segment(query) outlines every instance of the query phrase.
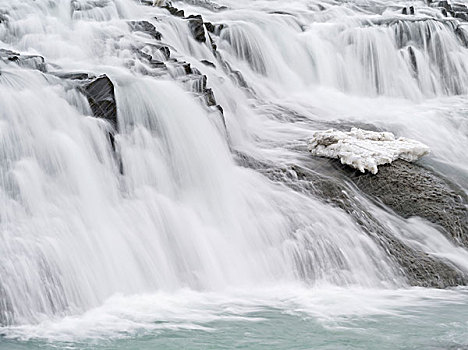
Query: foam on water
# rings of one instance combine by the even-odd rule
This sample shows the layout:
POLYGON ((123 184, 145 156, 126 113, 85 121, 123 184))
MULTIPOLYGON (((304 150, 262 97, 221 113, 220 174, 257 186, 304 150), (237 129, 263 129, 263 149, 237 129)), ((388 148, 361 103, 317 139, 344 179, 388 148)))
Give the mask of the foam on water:
POLYGON ((172 293, 149 294, 130 296, 116 295, 108 299, 102 306, 92 309, 81 315, 49 319, 34 325, 23 325, 0 328, 7 339, 19 339, 23 341, 34 339, 44 339, 55 342, 79 343, 85 341, 108 340, 155 334, 162 331, 185 330, 208 332, 217 332, 213 325, 222 322, 235 322, 256 323, 266 321, 259 315, 262 311, 275 310, 281 313, 313 318, 329 329, 351 327, 356 320, 379 316, 402 318, 410 317, 415 310, 436 308, 444 304, 462 305, 467 298, 466 290, 440 290, 419 288, 405 289, 366 289, 357 287, 341 288, 333 286, 325 286, 311 289, 299 284, 272 286, 266 289, 254 288, 248 291, 236 289, 223 292, 198 292, 190 290, 182 290, 172 293))

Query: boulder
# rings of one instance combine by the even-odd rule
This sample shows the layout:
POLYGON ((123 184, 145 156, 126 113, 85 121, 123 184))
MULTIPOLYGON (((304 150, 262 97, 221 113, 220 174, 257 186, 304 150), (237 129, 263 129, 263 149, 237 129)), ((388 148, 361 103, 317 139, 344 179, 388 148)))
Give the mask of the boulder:
POLYGON ((161 40, 162 36, 162 34, 158 31, 154 25, 147 21, 131 21, 130 20, 129 25, 132 31, 137 31, 145 33, 151 36, 157 40, 161 40))
POLYGON ((399 268, 401 273, 410 285, 423 287, 444 288, 468 284, 468 275, 450 262, 430 255, 407 245, 398 239, 381 223, 379 219, 369 212, 360 200, 355 187, 351 187, 341 178, 343 170, 349 171, 348 167, 342 166, 339 161, 324 159, 315 159, 312 163, 309 159, 306 164, 277 165, 256 160, 242 153, 236 153, 239 165, 257 170, 274 182, 279 182, 304 195, 318 198, 331 205, 340 208, 350 216, 362 230, 368 234, 390 257, 399 268), (327 174, 317 173, 314 169, 320 169, 327 174))
POLYGON ((464 192, 429 170, 415 164, 398 160, 389 165, 379 166, 379 172, 375 175, 361 173, 340 165, 344 172, 361 191, 374 198, 400 215, 405 218, 416 216, 423 218, 432 223, 438 225, 447 236, 458 245, 468 247, 468 200, 464 192))
POLYGON ((170 5, 165 5, 167 6, 161 6, 166 9, 170 12, 171 15, 178 17, 184 17, 185 15, 184 11, 182 10, 180 10, 170 5))
POLYGON ((16 63, 18 66, 26 68, 35 69, 43 72, 47 71, 45 60, 42 56, 36 55, 24 55, 19 53, 4 49, 0 49, 0 60, 9 63, 16 63))
POLYGON ((201 60, 200 62, 205 65, 213 68, 216 68, 216 65, 210 61, 206 60, 201 60))
POLYGON ((107 120, 115 127, 117 127, 117 108, 113 83, 105 74, 80 87, 82 92, 86 96, 94 116, 98 118, 102 118, 107 120))
POLYGON ((186 18, 189 24, 189 27, 193 36, 197 41, 202 42, 206 42, 206 38, 205 31, 204 23, 201 15, 192 15, 186 18))

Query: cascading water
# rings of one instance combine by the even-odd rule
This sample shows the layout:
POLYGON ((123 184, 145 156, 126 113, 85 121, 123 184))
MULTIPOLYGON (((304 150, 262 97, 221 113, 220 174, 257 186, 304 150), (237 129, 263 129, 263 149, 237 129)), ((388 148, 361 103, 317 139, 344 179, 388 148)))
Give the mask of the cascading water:
MULTIPOLYGON (((0 0, 0 349, 44 346, 41 340, 82 349, 87 339, 118 339, 167 330, 198 331, 225 327, 215 322, 264 321, 276 309, 293 317, 296 313, 334 322, 353 315, 399 314, 404 307, 447 307, 466 299, 466 292, 413 288, 409 285, 446 287, 467 283, 468 253, 464 246, 466 202, 461 201, 461 222, 452 224, 462 235, 455 240, 441 227, 419 218, 403 218, 365 195, 329 162, 308 156, 306 143, 315 129, 366 124, 424 141, 433 151, 423 165, 433 173, 448 177, 461 199, 468 193, 466 88, 468 76, 468 34, 462 21, 444 18, 439 9, 414 1, 418 14, 408 17, 399 13, 410 2, 262 1, 180 1, 169 4, 163 1, 92 0, 0 0), (114 91, 106 96, 92 96, 98 78, 114 91)), ((466 328, 466 319, 454 317, 462 329, 447 344, 467 344, 457 338, 466 328)), ((234 335, 246 325, 235 325, 228 331, 234 335)), ((292 348, 293 337, 285 339, 283 348, 292 348)), ((232 340, 214 338, 213 342, 232 344, 232 340)), ((111 347, 132 348, 132 341, 111 347)), ((150 346, 172 347, 163 341, 150 346)), ((192 348, 206 348, 207 340, 192 348)))

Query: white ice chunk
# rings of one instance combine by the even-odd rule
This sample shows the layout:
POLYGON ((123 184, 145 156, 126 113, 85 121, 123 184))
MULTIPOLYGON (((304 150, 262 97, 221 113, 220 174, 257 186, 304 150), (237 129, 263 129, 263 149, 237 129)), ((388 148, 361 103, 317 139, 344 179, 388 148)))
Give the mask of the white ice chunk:
POLYGON ((313 138, 309 142, 309 150, 313 155, 340 159, 343 164, 349 165, 363 172, 367 170, 374 174, 378 172, 378 166, 384 164, 391 163, 398 159, 412 162, 429 153, 429 147, 417 141, 403 137, 397 138, 391 132, 377 132, 369 131, 357 128, 352 128, 350 132, 344 132, 332 129, 324 131, 318 131, 313 134, 313 138))

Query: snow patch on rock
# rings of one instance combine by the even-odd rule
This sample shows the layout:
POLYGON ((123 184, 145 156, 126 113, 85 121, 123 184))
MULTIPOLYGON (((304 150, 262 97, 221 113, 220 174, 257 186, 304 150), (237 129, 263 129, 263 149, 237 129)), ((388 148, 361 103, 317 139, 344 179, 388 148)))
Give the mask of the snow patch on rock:
POLYGON ((384 164, 388 164, 398 159, 412 162, 429 153, 429 147, 417 141, 403 137, 397 138, 391 132, 375 132, 356 128, 352 128, 350 132, 344 132, 333 129, 322 131, 318 131, 313 134, 313 138, 309 142, 309 150, 313 155, 318 156, 341 159, 342 164, 349 165, 363 172, 367 170, 374 174, 378 173, 378 166, 384 164))

